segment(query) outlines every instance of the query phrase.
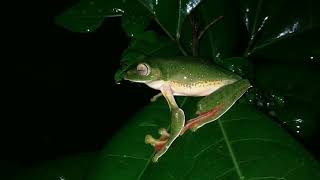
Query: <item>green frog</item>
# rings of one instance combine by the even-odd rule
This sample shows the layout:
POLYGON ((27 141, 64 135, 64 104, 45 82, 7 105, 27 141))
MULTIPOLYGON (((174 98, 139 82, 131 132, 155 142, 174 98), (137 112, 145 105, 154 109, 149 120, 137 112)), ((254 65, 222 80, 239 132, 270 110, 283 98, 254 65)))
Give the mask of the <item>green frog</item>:
POLYGON ((162 91, 150 100, 154 101, 159 97, 163 95, 168 103, 171 113, 170 133, 164 128, 159 129, 160 139, 155 139, 150 135, 146 135, 145 142, 154 146, 156 152, 153 158, 153 162, 157 162, 160 157, 167 151, 176 138, 182 135, 188 130, 195 131, 206 124, 215 121, 231 108, 234 103, 251 87, 250 83, 247 79, 243 79, 236 74, 226 70, 201 58, 184 56, 180 57, 165 58, 155 57, 142 59, 141 61, 130 68, 125 74, 124 79, 132 82, 143 83, 151 88, 162 91), (197 112, 198 117, 185 121, 185 115, 183 110, 176 103, 174 96, 204 96, 197 104, 197 112))

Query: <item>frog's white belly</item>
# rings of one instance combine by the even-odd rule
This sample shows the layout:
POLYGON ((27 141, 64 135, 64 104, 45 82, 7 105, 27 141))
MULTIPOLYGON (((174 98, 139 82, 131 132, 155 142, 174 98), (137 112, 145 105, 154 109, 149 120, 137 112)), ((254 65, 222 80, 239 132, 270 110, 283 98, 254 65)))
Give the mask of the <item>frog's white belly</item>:
POLYGON ((220 88, 228 84, 235 82, 235 80, 231 80, 211 81, 206 81, 194 83, 186 84, 182 84, 178 82, 172 81, 166 81, 161 80, 157 81, 154 81, 146 84, 151 88, 160 90, 162 86, 166 84, 169 85, 173 93, 173 95, 178 96, 206 96, 210 94, 220 88))

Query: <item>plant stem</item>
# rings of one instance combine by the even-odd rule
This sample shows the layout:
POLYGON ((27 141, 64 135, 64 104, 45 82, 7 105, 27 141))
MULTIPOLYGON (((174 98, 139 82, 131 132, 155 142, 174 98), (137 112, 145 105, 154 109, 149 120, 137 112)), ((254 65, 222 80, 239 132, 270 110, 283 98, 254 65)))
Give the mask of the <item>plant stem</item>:
POLYGON ((180 42, 178 38, 176 41, 179 48, 179 49, 184 56, 188 56, 187 52, 185 51, 180 42))
POLYGON ((200 33, 198 37, 198 40, 202 39, 201 38, 208 29, 214 24, 223 18, 223 16, 219 16, 219 17, 215 19, 204 28, 200 33))
POLYGON ((193 13, 189 17, 190 22, 192 26, 192 52, 193 56, 198 56, 199 52, 199 42, 198 38, 199 30, 199 25, 198 21, 193 13))

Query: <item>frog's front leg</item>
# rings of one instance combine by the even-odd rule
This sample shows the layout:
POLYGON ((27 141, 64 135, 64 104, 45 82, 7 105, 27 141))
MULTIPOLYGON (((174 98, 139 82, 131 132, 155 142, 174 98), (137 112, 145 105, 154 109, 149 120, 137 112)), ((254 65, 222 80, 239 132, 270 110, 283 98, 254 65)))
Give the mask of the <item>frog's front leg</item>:
POLYGON ((195 118, 188 121, 186 125, 183 129, 180 135, 181 135, 189 129, 192 131, 195 131, 204 125, 211 122, 216 120, 220 117, 231 108, 234 103, 248 90, 251 86, 247 79, 242 79, 234 83, 227 85, 219 89, 213 93, 206 97, 205 97, 198 102, 197 113, 199 116, 195 118))
POLYGON ((157 94, 150 99, 151 102, 155 102, 158 98, 162 96, 162 92, 161 92, 157 94))
POLYGON ((156 153, 153 158, 153 162, 157 162, 160 157, 165 153, 174 141, 180 135, 185 123, 185 116, 183 110, 179 108, 174 98, 170 85, 163 85, 161 88, 161 92, 162 94, 166 99, 168 103, 171 113, 171 117, 170 134, 163 128, 159 129, 159 134, 162 136, 158 139, 153 138, 151 135, 146 135, 145 140, 145 142, 154 146, 156 153))

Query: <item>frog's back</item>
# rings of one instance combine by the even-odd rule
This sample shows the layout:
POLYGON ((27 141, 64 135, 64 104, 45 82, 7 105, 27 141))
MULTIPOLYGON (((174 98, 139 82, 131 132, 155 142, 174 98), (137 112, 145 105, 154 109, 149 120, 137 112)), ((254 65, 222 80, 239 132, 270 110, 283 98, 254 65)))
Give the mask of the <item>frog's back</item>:
POLYGON ((218 66, 205 59, 194 57, 189 57, 181 56, 183 57, 165 58, 158 58, 150 59, 150 62, 153 63, 158 64, 160 69, 163 74, 164 78, 171 80, 183 81, 187 80, 192 81, 192 79, 196 80, 218 80, 229 79, 227 80, 233 79, 237 80, 241 79, 241 77, 218 66))
POLYGON ((191 57, 175 57, 173 58, 156 58, 151 60, 154 61, 149 63, 154 63, 158 65, 162 73, 163 80, 167 83, 169 83, 175 95, 192 96, 205 96, 213 92, 221 87, 225 85, 230 84, 242 78, 241 77, 218 66, 213 64, 208 61, 201 58, 191 57))

